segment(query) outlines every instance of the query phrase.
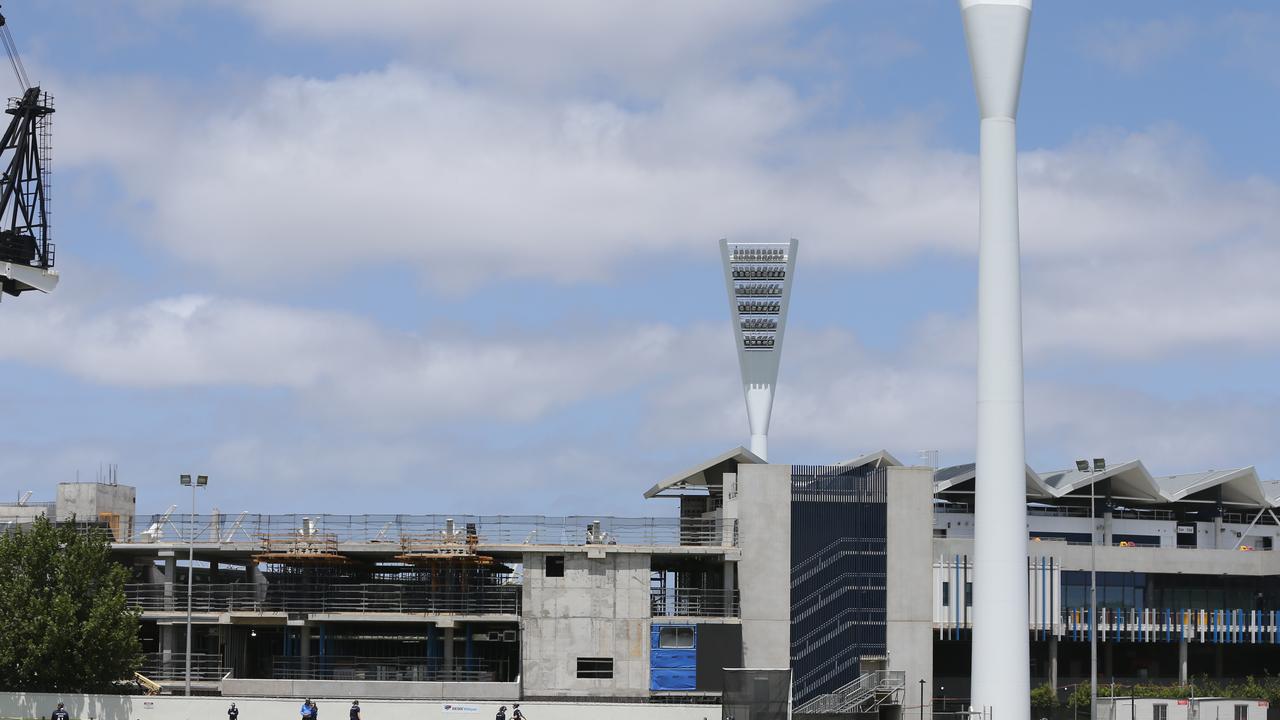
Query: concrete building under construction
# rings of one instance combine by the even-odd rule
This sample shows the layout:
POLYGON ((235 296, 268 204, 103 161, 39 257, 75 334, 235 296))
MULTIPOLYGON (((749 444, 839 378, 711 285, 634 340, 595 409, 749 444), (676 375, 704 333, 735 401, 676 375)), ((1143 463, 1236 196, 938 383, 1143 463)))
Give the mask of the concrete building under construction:
MULTIPOLYGON (((790 668, 796 706, 885 701, 924 681, 932 698, 967 697, 972 619, 973 466, 907 468, 885 451, 822 467, 770 464, 738 447, 656 484, 644 494, 656 504, 653 518, 426 515, 229 515, 135 514, 132 487, 94 483, 60 485, 54 502, 0 507, 0 523, 22 524, 41 514, 92 521, 113 533, 115 557, 133 571, 127 597, 142 611, 143 675, 169 691, 182 690, 189 572, 195 690, 244 696, 359 696, 485 700, 569 698, 718 703, 726 667, 790 668)), ((1262 482, 1251 468, 1156 477, 1134 461, 1026 475, 1028 522, 1027 553, 1032 677, 1064 688, 1087 679, 1090 625, 1099 635, 1103 678, 1176 682, 1194 675, 1241 677, 1272 671, 1280 635, 1280 485, 1262 482), (1091 539, 1095 546, 1099 613, 1091 623, 1087 597, 1091 539)))

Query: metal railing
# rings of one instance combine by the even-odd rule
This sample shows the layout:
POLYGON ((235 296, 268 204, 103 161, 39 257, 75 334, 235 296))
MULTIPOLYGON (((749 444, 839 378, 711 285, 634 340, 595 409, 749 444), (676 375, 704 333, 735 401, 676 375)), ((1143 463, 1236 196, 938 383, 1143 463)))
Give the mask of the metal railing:
POLYGON ((309 680, 406 681, 417 682, 494 682, 497 676, 496 668, 484 661, 456 659, 449 668, 440 660, 430 660, 424 657, 390 657, 327 656, 304 659, 296 656, 272 658, 272 679, 309 680))
MULTIPOLYGON (((174 652, 166 656, 160 653, 152 653, 144 655, 142 666, 139 673, 151 681, 159 683, 184 681, 186 666, 185 654, 181 652, 174 652)), ((193 682, 218 682, 230 671, 223 664, 221 655, 192 653, 191 674, 193 682)))
POLYGON ((187 543, 193 535, 197 544, 263 543, 263 538, 323 537, 327 543, 386 543, 393 548, 400 546, 402 538, 440 537, 442 541, 463 544, 470 538, 482 545, 612 545, 733 547, 737 544, 737 519, 568 516, 364 515, 293 514, 285 515, 237 514, 197 515, 193 523, 190 515, 176 513, 135 516, 132 523, 120 522, 121 528, 129 528, 118 541, 138 543, 187 543))
POLYGON ((878 670, 866 673, 844 686, 830 693, 814 697, 794 710, 794 714, 837 713, 852 713, 876 707, 886 702, 901 701, 901 695, 905 686, 905 671, 878 670))
MULTIPOLYGON (((383 583, 300 586, 283 583, 257 585, 249 583, 196 585, 190 597, 193 611, 201 613, 244 612, 281 612, 336 613, 340 612, 430 614, 498 614, 519 615, 521 588, 515 585, 474 587, 464 591, 434 591, 422 584, 397 584, 383 583)), ((187 601, 186 586, 170 585, 167 596, 164 583, 143 583, 126 585, 126 597, 131 604, 147 612, 185 612, 187 601)))
POLYGON ((739 617, 738 591, 713 590, 693 588, 656 588, 651 590, 651 617, 739 617))

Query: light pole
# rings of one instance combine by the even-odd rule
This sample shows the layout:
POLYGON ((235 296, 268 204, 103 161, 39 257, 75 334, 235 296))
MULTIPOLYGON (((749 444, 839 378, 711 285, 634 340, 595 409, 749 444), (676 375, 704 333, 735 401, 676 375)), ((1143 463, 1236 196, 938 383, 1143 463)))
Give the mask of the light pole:
POLYGON ((920 689, 920 720, 924 720, 924 706, 925 708, 924 699, 925 686, 926 682, 922 677, 919 681, 920 689))
POLYGON ((1090 526, 1090 652, 1091 661, 1090 670, 1090 720, 1096 720, 1097 686, 1097 628, 1098 622, 1096 596, 1096 496, 1093 474, 1105 470, 1105 459, 1095 457, 1091 471, 1088 460, 1076 460, 1077 470, 1089 475, 1090 500, 1089 510, 1090 526))
POLYGON ((207 487, 208 479, 206 475, 197 475, 193 483, 192 475, 184 474, 179 476, 181 485, 192 487, 192 504, 191 519, 189 531, 189 551, 187 595, 185 661, 185 696, 191 696, 192 640, 192 602, 194 567, 194 552, 196 520, 196 489, 200 487, 207 487))

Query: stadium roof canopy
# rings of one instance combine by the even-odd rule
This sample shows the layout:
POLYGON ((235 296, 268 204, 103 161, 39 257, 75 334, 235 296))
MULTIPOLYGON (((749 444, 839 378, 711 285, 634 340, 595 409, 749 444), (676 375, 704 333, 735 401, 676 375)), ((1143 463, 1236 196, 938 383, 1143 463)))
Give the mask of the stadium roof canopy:
MULTIPOLYGON (((1153 476, 1139 459, 1111 465, 1102 471, 1058 470, 1041 474, 1027 467, 1027 495, 1029 500, 1043 501, 1067 497, 1079 498, 1089 495, 1091 486, 1106 483, 1095 491, 1100 496, 1108 492, 1112 498, 1126 504, 1148 505, 1187 502, 1216 502, 1220 496, 1223 504, 1252 507, 1280 507, 1280 481, 1262 482, 1254 467, 1218 470, 1159 477, 1153 476)), ((939 468, 934 475, 934 492, 971 491, 975 473, 974 463, 939 468)))

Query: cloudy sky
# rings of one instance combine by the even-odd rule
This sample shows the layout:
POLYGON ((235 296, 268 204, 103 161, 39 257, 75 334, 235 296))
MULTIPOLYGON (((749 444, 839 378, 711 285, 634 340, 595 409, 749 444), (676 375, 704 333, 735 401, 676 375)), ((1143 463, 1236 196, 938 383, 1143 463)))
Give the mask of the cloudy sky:
MULTIPOLYGON (((60 288, 0 302, 0 369, 6 382, 6 431, 0 442, 0 493, 51 497, 55 482, 94 478, 107 462, 138 488, 141 513, 182 501, 177 474, 208 472, 213 486, 201 502, 227 511, 667 514, 674 508, 640 499, 651 482, 748 439, 716 239, 802 241, 771 438, 772 460, 821 464, 885 447, 909 462, 934 449, 945 464, 972 460, 975 409, 976 112, 957 7, 950 0, 438 1, 50 0, 4 6, 30 75, 56 96, 53 215, 60 288)), ((1029 461, 1043 470, 1065 466, 1077 457, 1142 458, 1155 473, 1256 465, 1265 479, 1280 477, 1280 160, 1273 119, 1280 115, 1280 12, 1271 1, 1078 0, 1037 3, 1020 117, 1029 461)))

